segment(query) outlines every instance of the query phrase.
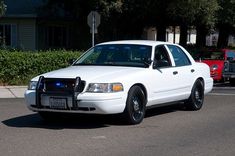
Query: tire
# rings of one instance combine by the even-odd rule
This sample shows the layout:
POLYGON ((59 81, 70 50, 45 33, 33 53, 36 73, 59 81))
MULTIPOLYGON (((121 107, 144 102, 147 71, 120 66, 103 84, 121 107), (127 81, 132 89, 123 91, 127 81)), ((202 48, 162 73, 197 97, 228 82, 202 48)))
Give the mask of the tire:
POLYGON ((129 90, 127 99, 126 103, 126 107, 123 114, 124 116, 124 120, 129 124, 133 125, 141 123, 144 118, 145 114, 146 106, 146 99, 143 90, 138 86, 134 86, 129 90))
POLYGON ((188 109, 193 111, 200 110, 202 108, 204 100, 204 86, 202 81, 201 80, 197 80, 194 84, 194 85, 192 89, 191 94, 189 98, 186 102, 186 108, 188 108, 188 109))

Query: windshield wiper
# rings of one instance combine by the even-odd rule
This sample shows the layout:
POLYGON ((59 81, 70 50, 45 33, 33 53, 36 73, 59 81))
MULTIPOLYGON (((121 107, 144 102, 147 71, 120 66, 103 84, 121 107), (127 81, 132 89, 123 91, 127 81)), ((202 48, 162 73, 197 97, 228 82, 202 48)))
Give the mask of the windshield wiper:
POLYGON ((98 66, 106 66, 110 65, 115 66, 116 64, 112 62, 107 62, 109 63, 101 63, 103 64, 99 63, 95 64, 89 63, 91 64, 87 63, 78 63, 73 65, 76 66, 83 65, 87 65, 90 66, 88 65, 93 66, 91 65, 98 66))
POLYGON ((94 64, 82 63, 75 63, 77 64, 73 64, 73 66, 86 65, 92 65, 94 64))

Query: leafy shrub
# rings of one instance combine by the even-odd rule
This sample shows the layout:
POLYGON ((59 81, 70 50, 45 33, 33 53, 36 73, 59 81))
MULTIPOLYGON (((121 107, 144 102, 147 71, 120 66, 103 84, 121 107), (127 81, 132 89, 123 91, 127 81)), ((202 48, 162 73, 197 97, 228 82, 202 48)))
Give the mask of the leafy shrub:
POLYGON ((10 52, 6 50, 0 50, 0 84, 11 85, 26 85, 30 79, 40 74, 57 69, 62 68, 69 66, 69 60, 76 58, 77 58, 83 53, 81 52, 66 51, 62 50, 56 51, 34 52, 10 52))

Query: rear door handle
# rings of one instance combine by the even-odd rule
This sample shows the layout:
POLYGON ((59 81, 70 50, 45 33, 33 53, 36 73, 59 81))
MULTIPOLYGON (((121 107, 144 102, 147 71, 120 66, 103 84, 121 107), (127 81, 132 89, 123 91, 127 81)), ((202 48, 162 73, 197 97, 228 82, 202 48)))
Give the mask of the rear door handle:
POLYGON ((178 73, 178 71, 175 71, 174 70, 173 75, 177 75, 178 73))
POLYGON ((192 74, 194 72, 196 71, 193 69, 191 69, 192 74))

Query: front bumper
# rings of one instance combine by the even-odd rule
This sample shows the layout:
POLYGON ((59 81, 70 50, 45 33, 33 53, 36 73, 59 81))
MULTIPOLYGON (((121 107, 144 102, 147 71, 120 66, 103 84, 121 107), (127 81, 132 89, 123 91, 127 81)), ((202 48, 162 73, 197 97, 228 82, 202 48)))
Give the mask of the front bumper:
POLYGON ((112 93, 89 93, 85 92, 79 94, 75 97, 68 95, 42 95, 40 96, 41 100, 40 108, 36 103, 36 91, 34 90, 27 90, 25 93, 25 98, 27 106, 30 110, 38 112, 39 111, 57 112, 72 113, 77 113, 98 114, 114 114, 121 113, 123 112, 125 108, 127 95, 126 96, 124 92, 112 93), (68 102, 67 109, 54 109, 50 108, 49 99, 50 97, 65 98, 66 98, 68 102), (73 107, 73 103, 77 106, 75 110, 73 107))
POLYGON ((230 72, 226 73, 223 73, 223 77, 226 78, 235 78, 235 72, 230 72))

